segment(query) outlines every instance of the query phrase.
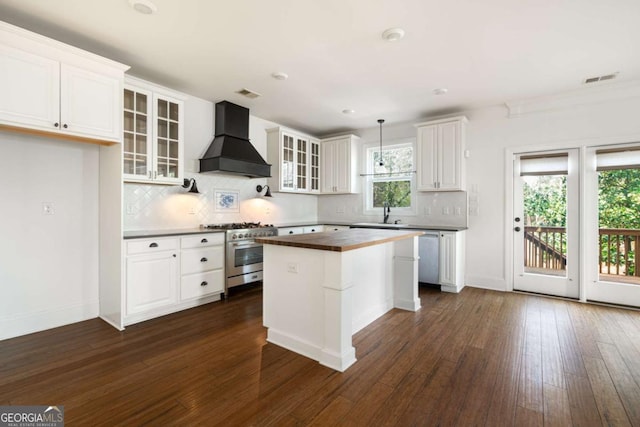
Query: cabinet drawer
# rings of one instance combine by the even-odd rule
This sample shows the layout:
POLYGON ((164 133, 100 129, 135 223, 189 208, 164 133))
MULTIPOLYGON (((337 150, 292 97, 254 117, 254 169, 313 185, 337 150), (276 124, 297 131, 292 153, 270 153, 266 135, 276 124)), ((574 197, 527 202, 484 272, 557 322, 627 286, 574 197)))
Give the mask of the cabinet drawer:
POLYGON ((280 236, 294 234, 303 234, 304 232, 304 228, 302 227, 290 227, 286 228, 279 228, 278 231, 278 235, 280 236))
POLYGON ((223 292, 224 288, 224 271, 221 269, 202 273, 187 275, 182 277, 180 297, 183 300, 199 297, 211 294, 223 292))
POLYGON ((224 268, 224 253, 223 246, 217 246, 208 248, 189 250, 182 252, 181 267, 182 274, 189 274, 203 272, 211 270, 224 268))
POLYGON ((181 246, 183 249, 196 248, 211 246, 220 245, 224 244, 225 240, 225 233, 212 233, 210 234, 200 234, 192 236, 182 237, 181 242, 181 246))
POLYGON ((179 247, 179 239, 175 238, 160 238, 156 239, 138 239, 127 241, 127 254, 134 254, 151 253, 172 250, 177 250, 179 247))

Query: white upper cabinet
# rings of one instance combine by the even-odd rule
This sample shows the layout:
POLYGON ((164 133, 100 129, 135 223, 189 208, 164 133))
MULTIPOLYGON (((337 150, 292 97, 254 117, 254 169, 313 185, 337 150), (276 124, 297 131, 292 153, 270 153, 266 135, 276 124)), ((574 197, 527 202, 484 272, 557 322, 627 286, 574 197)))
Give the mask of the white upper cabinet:
POLYGON ((0 126, 6 129, 22 129, 31 130, 35 133, 83 141, 109 144, 121 142, 121 112, 124 72, 128 67, 10 25, 0 22, 0 68, 2 75, 0 83, 0 126))
POLYGON ((359 138, 353 135, 343 136, 325 139, 321 140, 321 192, 325 194, 336 194, 357 193, 359 190, 359 181, 357 175, 358 144, 359 138))
POLYGON ((267 129, 267 148, 268 160, 272 165, 272 176, 269 180, 270 187, 273 191, 307 193, 319 192, 320 157, 318 141, 312 137, 283 127, 267 129))
POLYGON ((439 120, 416 124, 417 130, 417 190, 422 191, 456 191, 465 189, 464 174, 464 165, 465 127, 467 119, 461 116, 448 119, 439 120))
POLYGON ((164 184, 183 184, 184 156, 184 96, 141 80, 127 77, 124 91, 123 162, 123 175, 125 181, 164 184))

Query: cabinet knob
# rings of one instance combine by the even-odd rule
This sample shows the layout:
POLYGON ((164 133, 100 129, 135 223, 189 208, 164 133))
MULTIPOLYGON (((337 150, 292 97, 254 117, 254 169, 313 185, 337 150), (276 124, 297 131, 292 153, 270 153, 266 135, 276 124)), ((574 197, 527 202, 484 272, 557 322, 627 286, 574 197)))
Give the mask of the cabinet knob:
POLYGON ((201 286, 207 286, 208 284, 208 282, 207 281, 203 281, 200 285, 201 286))
POLYGON ((520 227, 516 227, 513 229, 517 232, 518 232, 522 229, 520 227))
POLYGON ((204 237, 201 241, 201 243, 208 243, 208 240, 205 238, 204 237))
POLYGON ((173 254, 173 257, 175 258, 178 256, 175 254, 173 254))
POLYGON ((209 260, 205 257, 204 257, 199 261, 203 262, 207 262, 209 260))
POLYGON ((293 231, 289 231, 289 234, 293 234, 294 232, 293 231))
POLYGON ((55 124, 54 122, 54 127, 58 128, 59 127, 59 123, 57 121, 55 124))
POLYGON ((69 127, 67 126, 69 125, 65 124, 64 123, 63 128, 67 129, 69 127))
POLYGON ((154 242, 150 244, 149 247, 152 248, 157 248, 158 246, 158 244, 154 242))

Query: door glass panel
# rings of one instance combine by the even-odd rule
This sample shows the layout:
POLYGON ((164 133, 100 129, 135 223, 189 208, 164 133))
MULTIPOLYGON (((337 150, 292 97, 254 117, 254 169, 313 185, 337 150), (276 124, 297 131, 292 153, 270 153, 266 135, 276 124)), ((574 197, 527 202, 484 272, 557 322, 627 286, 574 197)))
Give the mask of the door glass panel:
POLYGON ((140 134, 145 134, 147 133, 147 129, 146 127, 147 123, 146 116, 138 114, 136 116, 136 132, 140 134))
POLYGON ((599 264, 599 281, 617 282, 640 285, 640 273, 639 269, 640 257, 639 251, 640 247, 640 168, 629 168, 625 169, 603 170, 598 172, 599 264))
POLYGON ((158 123, 158 137, 162 138, 166 138, 167 136, 167 122, 164 120, 160 120, 159 118, 158 123))
POLYGON ((167 101, 163 100, 158 100, 158 117, 167 118, 168 116, 168 112, 167 101))
POLYGON ((146 115, 147 111, 147 96, 143 94, 138 93, 136 97, 136 111, 138 112, 146 115))
POLYGON ((135 93, 130 90, 125 89, 124 92, 124 108, 128 110, 133 110, 134 102, 134 94, 135 93))
POLYGON ((147 137, 143 135, 138 135, 136 138, 136 152, 139 154, 147 154, 147 137))
POLYGON ((253 264, 262 263, 263 261, 263 250, 262 246, 251 246, 253 247, 239 249, 235 249, 234 254, 234 267, 240 267, 253 264))
POLYGON ((165 161, 164 159, 158 159, 158 176, 165 177, 169 176, 168 175, 168 166, 165 161))
POLYGON ((179 108, 178 104, 174 103, 170 103, 169 118, 174 121, 178 121, 179 108))
POLYGON ((568 250, 566 230, 567 200, 567 182, 566 175, 535 175, 523 176, 524 226, 524 271, 528 273, 552 275, 557 276, 566 276, 567 268, 567 256, 568 250))
POLYGON ((170 123, 169 128, 170 132, 169 133, 169 137, 172 139, 177 140, 178 138, 178 130, 179 126, 178 123, 170 123))
POLYGON ((134 138, 133 134, 126 132, 124 132, 124 147, 123 151, 126 153, 133 153, 135 149, 134 144, 134 138))
POLYGON ((135 162, 136 168, 135 173, 138 175, 146 175, 147 171, 147 156, 143 155, 137 155, 136 158, 136 164, 135 162))
POLYGON ((178 157, 178 142, 176 141, 170 141, 169 144, 169 153, 168 157, 172 158, 173 159, 177 159, 178 157))
POLYGON ((158 156, 161 157, 167 157, 168 153, 168 149, 167 144, 168 144, 167 140, 163 139, 158 139, 158 156))
POLYGON ((124 130, 129 132, 133 132, 134 130, 134 117, 133 113, 129 112, 124 112, 124 130))
POLYGON ((134 172, 134 159, 132 155, 129 155, 125 154, 124 158, 123 169, 123 173, 128 174, 133 174, 134 172))

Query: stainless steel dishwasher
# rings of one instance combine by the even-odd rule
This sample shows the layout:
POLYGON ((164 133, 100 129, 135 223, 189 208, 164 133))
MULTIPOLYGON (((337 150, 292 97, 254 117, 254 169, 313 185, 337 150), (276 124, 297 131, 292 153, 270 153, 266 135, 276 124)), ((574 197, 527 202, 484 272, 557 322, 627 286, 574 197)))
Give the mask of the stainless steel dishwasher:
POLYGON ((425 234, 419 237, 419 265, 418 280, 420 283, 433 284, 439 284, 439 233, 436 231, 425 231, 425 234))

